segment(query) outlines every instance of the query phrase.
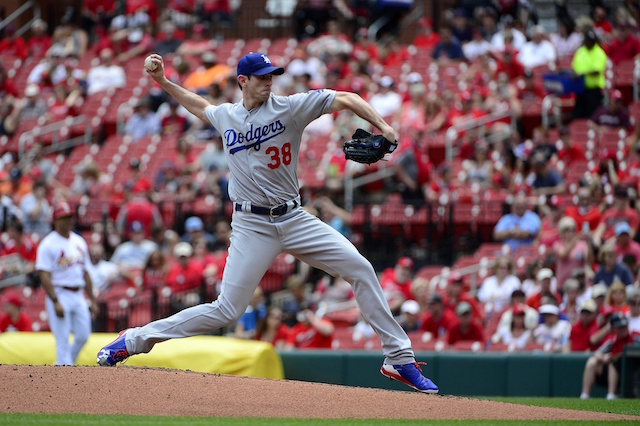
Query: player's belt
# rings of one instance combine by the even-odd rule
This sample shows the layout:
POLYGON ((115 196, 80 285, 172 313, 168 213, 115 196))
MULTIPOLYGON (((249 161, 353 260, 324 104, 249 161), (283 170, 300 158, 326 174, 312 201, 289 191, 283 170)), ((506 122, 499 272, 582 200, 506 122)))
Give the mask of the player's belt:
POLYGON ((56 287, 69 291, 76 292, 80 290, 82 288, 80 287, 62 286, 56 286, 56 287))
MULTIPOLYGON (((298 207, 298 203, 297 199, 287 203, 284 203, 274 207, 268 207, 258 206, 251 204, 250 209, 251 213, 262 215, 265 215, 273 217, 277 217, 281 216, 298 207)), ((243 211, 243 205, 239 203, 235 203, 235 211, 243 211)))

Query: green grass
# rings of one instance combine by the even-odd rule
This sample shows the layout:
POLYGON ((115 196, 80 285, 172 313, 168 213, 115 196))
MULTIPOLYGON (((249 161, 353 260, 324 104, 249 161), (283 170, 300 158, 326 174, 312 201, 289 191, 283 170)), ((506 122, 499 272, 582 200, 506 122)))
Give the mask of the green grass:
POLYGON ((609 401, 602 398, 594 398, 587 400, 581 400, 578 398, 554 398, 532 397, 484 397, 480 399, 487 399, 504 402, 511 402, 519 404, 570 409, 600 412, 640 416, 640 402, 636 399, 620 399, 609 401))
MULTIPOLYGON (((187 426, 227 426, 261 425, 286 426, 311 425, 315 426, 378 425, 397 425, 410 426, 419 425, 440 426, 463 425, 486 425, 517 426, 540 425, 581 426, 619 424, 621 422, 557 421, 505 421, 487 420, 483 421, 473 420, 426 420, 422 421, 377 419, 294 419, 272 418, 227 418, 130 416, 67 414, 38 414, 0 413, 0 425, 87 425, 108 426, 115 425, 138 426, 187 426)), ((640 415, 640 401, 629 399, 609 401, 601 399, 580 400, 576 398, 540 398, 518 397, 493 397, 483 399, 539 406, 563 408, 631 415, 640 415)))

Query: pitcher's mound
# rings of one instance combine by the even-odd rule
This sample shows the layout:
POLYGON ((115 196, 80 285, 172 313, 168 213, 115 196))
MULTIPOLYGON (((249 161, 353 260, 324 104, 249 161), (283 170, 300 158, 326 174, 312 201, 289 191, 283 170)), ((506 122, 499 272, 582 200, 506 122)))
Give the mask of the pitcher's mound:
POLYGON ((0 412, 70 413, 189 416, 307 418, 385 418, 426 419, 603 420, 638 419, 631 416, 528 406, 456 397, 429 395, 417 393, 341 386, 293 381, 260 379, 180 371, 119 366, 114 368, 98 367, 66 367, 11 365, 0 365, 0 393, 3 397, 0 412))

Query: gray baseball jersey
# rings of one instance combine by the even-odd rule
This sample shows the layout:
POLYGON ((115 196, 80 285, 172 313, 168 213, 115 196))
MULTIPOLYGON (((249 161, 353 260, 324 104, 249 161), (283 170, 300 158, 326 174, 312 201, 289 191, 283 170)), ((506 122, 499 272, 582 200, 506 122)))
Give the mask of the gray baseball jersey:
POLYGON ((249 201, 257 205, 266 206, 274 206, 296 198, 299 193, 297 175, 298 161, 302 132, 307 125, 321 115, 328 112, 336 93, 332 90, 314 90, 309 92, 288 96, 278 96, 271 94, 269 99, 260 106, 248 111, 241 102, 216 106, 210 106, 205 109, 205 116, 222 134, 231 175, 229 182, 229 191, 230 199, 235 202, 249 201))

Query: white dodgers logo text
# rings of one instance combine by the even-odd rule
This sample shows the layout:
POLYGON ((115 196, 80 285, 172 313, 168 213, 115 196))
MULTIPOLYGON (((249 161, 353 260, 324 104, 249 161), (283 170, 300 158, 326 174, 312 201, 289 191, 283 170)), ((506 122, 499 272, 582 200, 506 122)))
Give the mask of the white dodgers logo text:
POLYGON ((286 128, 279 119, 274 122, 263 126, 255 126, 251 123, 249 130, 243 133, 242 132, 238 132, 234 129, 225 130, 224 135, 226 142, 230 154, 234 154, 239 151, 254 148, 259 151, 260 145, 283 133, 286 129, 286 128))

